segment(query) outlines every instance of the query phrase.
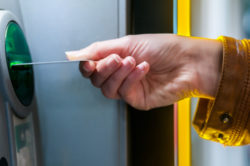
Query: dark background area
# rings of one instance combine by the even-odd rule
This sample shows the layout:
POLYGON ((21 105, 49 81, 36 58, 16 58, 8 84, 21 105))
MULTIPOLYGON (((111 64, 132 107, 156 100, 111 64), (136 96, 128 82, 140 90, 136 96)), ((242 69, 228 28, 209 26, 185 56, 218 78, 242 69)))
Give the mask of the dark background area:
MULTIPOLYGON (((159 166, 174 165, 174 151, 173 110, 173 106, 165 107, 152 110, 148 111, 140 111, 128 106, 128 114, 129 124, 128 128, 129 138, 129 166, 159 166)), ((129 3, 130 16, 128 16, 129 20, 128 34, 136 34, 159 33, 173 33, 173 0, 131 0, 129 3)))

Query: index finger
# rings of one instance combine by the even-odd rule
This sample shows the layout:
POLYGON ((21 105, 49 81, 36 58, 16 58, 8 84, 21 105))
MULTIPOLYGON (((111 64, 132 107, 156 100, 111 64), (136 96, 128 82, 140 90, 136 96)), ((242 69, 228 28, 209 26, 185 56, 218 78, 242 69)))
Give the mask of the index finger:
POLYGON ((65 52, 66 55, 69 60, 94 60, 94 61, 102 59, 110 55, 111 54, 117 54, 123 57, 123 55, 122 55, 127 49, 127 43, 126 37, 122 37, 124 38, 121 38, 109 40, 98 42, 96 42, 83 49, 75 51, 71 51, 65 52))

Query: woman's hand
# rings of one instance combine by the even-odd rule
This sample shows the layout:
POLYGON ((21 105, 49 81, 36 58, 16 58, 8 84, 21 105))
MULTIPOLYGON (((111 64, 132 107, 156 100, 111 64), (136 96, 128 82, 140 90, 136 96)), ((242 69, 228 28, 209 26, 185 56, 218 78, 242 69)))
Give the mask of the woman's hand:
POLYGON ((146 110, 157 107, 164 106, 171 104, 186 97, 196 96, 203 97, 214 98, 219 81, 221 66, 222 45, 218 40, 213 40, 185 37, 169 34, 156 34, 154 35, 145 35, 127 36, 122 38, 106 41, 94 43, 86 48, 78 51, 71 51, 66 53, 69 60, 84 60, 86 59, 94 61, 81 62, 79 66, 80 70, 84 77, 90 78, 94 86, 101 88, 102 92, 106 97, 116 99, 122 98, 129 104, 136 108, 146 110))

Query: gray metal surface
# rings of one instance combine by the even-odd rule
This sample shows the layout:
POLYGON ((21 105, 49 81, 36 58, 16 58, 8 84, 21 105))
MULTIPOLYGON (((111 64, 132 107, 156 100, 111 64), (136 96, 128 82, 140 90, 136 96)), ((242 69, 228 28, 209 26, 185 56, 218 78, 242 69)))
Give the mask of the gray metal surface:
MULTIPOLYGON (((102 95, 99 89, 94 88, 89 81, 83 78, 78 70, 78 64, 62 64, 58 65, 34 66, 36 87, 36 93, 38 104, 45 166, 53 166, 57 165, 68 166, 74 165, 95 166, 112 166, 123 165, 126 161, 126 151, 122 148, 126 147, 125 139, 126 133, 124 130, 126 126, 125 116, 123 108, 119 109, 119 103, 114 100, 109 100, 102 95)), ((62 60, 66 59, 64 52, 70 50, 80 49, 96 41, 104 40, 118 37, 124 33, 125 28, 120 28, 119 23, 121 18, 125 19, 124 15, 120 15, 118 6, 122 4, 115 0, 76 0, 66 1, 56 0, 52 1, 48 0, 20 0, 20 1, 27 38, 34 61, 41 61, 62 60)))
POLYGON ((19 0, 1 0, 0 3, 0 9, 11 11, 18 19, 20 22, 21 26, 23 25, 22 22, 22 17, 19 4, 19 0))
MULTIPOLYGON (((8 131, 8 125, 7 121, 6 116, 5 106, 3 101, 4 101, 1 95, 0 96, 0 159, 3 158, 5 158, 9 164, 10 162, 10 153, 9 148, 8 131)), ((0 93, 2 93, 1 90, 0 93)))
POLYGON ((5 109, 7 122, 5 123, 8 124, 8 136, 10 141, 9 145, 10 153, 11 166, 41 166, 43 165, 41 160, 40 151, 38 151, 40 148, 39 132, 37 124, 36 117, 37 116, 35 111, 32 111, 35 113, 30 113, 27 117, 22 119, 18 118, 15 114, 15 112, 9 103, 5 103, 5 109))

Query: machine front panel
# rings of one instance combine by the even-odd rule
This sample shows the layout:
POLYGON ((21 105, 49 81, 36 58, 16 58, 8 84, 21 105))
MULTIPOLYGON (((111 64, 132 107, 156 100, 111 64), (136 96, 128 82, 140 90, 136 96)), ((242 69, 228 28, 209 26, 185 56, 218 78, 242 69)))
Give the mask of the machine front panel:
POLYGON ((36 112, 37 111, 36 102, 33 98, 34 94, 34 87, 33 70, 32 66, 26 66, 23 68, 17 70, 11 67, 13 64, 31 62, 31 56, 20 22, 14 14, 10 11, 4 10, 0 10, 0 135, 0 166, 36 166, 42 163, 37 161, 39 159, 37 147, 39 147, 38 134, 38 120, 36 112))
POLYGON ((34 137, 35 139, 33 124, 32 118, 32 114, 31 114, 25 119, 20 119, 18 118, 14 115, 12 115, 14 126, 14 134, 16 146, 16 150, 17 166, 35 166, 35 142, 34 137))

